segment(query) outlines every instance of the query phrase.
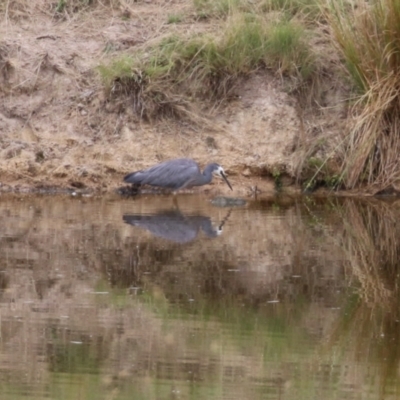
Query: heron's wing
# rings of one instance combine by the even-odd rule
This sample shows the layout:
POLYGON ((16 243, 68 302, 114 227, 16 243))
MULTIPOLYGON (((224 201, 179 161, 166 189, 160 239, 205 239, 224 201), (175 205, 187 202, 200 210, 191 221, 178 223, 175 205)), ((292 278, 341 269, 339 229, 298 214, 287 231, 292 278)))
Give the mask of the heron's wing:
POLYGON ((173 189, 177 189, 184 185, 195 176, 199 174, 200 170, 198 164, 192 160, 188 159, 177 159, 175 160, 167 161, 152 167, 142 172, 143 175, 142 184, 148 184, 148 185, 164 187, 173 189))

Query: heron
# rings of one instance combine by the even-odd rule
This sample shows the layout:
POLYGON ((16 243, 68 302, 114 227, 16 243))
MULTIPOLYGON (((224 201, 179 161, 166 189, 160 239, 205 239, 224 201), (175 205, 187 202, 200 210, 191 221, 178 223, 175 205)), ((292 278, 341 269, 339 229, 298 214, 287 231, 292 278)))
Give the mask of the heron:
POLYGON ((214 163, 208 164, 201 173, 199 166, 193 159, 181 158, 163 162, 146 169, 130 173, 124 177, 124 182, 133 184, 135 186, 148 185, 175 190, 173 191, 209 184, 212 180, 213 175, 220 176, 227 184, 232 191, 233 189, 227 178, 224 170, 221 165, 214 163))

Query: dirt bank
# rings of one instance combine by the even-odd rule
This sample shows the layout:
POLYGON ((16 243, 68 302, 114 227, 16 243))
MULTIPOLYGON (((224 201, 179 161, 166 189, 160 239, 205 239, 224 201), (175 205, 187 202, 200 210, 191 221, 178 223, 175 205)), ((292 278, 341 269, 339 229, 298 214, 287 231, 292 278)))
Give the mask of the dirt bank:
MULTIPOLYGON (((323 132, 325 143, 325 155, 336 145, 337 134, 343 127, 346 117, 345 106, 340 106, 344 90, 327 76, 326 81, 321 77, 319 98, 322 104, 305 107, 297 96, 288 93, 286 79, 270 71, 260 71, 238 83, 227 100, 218 104, 204 101, 198 106, 196 118, 192 120, 173 118, 146 120, 137 115, 132 104, 110 101, 95 67, 126 51, 130 52, 168 33, 218 31, 218 21, 197 20, 192 1, 140 1, 132 3, 99 4, 83 9, 66 8, 59 12, 60 3, 43 0, 30 2, 19 0, 3 6, 0 24, 0 133, 0 190, 26 190, 47 188, 110 191, 120 186, 124 174, 170 158, 189 157, 196 159, 201 165, 214 161, 223 165, 238 195, 250 194, 255 186, 263 192, 273 192, 276 181, 281 185, 295 185, 298 168, 303 168, 306 157, 313 156, 312 148, 323 132), (180 24, 168 24, 166 15, 182 15, 180 24)), ((219 184, 212 190, 225 192, 226 188, 219 184)), ((323 39, 316 46, 324 46, 323 39)))

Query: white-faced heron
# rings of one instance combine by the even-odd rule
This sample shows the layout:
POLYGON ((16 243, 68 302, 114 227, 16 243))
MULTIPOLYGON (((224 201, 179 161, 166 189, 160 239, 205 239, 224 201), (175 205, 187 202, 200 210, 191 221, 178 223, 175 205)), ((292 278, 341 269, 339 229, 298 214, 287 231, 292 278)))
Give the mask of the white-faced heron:
POLYGON ((154 186, 176 190, 190 188, 196 186, 202 186, 211 182, 213 174, 223 178, 231 190, 233 190, 231 185, 228 180, 223 169, 220 164, 214 163, 208 164, 202 173, 196 161, 190 159, 182 158, 163 162, 147 169, 130 173, 124 177, 124 182, 132 184, 136 186, 147 185, 154 186))

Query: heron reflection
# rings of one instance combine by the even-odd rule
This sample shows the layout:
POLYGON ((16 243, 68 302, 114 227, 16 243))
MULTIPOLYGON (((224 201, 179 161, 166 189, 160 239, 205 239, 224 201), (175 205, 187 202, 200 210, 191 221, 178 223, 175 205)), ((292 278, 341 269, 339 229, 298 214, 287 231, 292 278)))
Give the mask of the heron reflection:
POLYGON ((210 217, 199 215, 185 215, 178 210, 173 209, 160 212, 152 215, 132 214, 126 214, 122 216, 125 223, 145 229, 157 237, 163 238, 181 244, 190 242, 197 238, 200 231, 203 231, 207 237, 214 238, 218 236, 222 233, 222 228, 230 214, 230 211, 218 226, 213 226, 210 217))

